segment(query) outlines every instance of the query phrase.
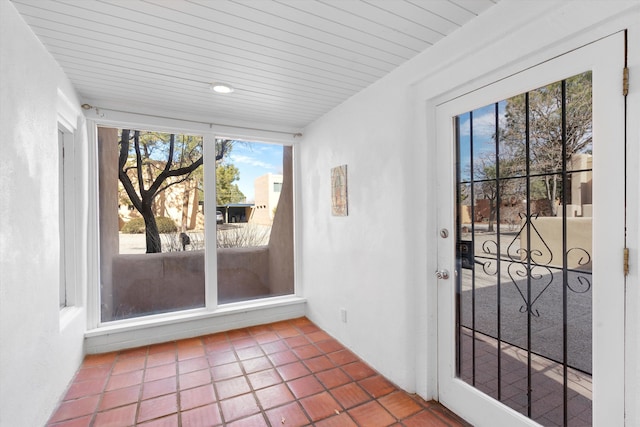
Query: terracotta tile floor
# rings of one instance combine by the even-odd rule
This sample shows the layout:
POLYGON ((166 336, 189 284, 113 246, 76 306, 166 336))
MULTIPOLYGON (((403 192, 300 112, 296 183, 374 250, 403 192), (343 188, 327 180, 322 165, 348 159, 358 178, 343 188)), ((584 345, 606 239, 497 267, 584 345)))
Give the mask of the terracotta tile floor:
POLYGON ((274 427, 315 426, 327 427, 370 426, 469 426, 437 402, 426 402, 399 389, 360 360, 338 342, 305 318, 292 320, 112 353, 87 356, 59 406, 50 419, 48 426, 149 426, 270 426, 274 427))
MULTIPOLYGON (((531 418, 544 426, 564 426, 563 387, 563 372, 562 365, 540 355, 532 354, 531 401, 531 418)), ((501 342, 501 374, 500 383, 501 402, 526 416, 528 412, 527 379, 527 352, 520 348, 501 342)), ((592 426, 592 383, 590 375, 568 367, 567 414, 567 425, 579 427, 592 426)), ((475 338, 476 348, 476 372, 475 387, 497 400, 498 398, 498 366, 497 362, 498 340, 477 332, 475 338)), ((471 347, 473 340, 471 330, 462 327, 461 342, 463 352, 461 378, 469 384, 473 384, 472 355, 471 347)))

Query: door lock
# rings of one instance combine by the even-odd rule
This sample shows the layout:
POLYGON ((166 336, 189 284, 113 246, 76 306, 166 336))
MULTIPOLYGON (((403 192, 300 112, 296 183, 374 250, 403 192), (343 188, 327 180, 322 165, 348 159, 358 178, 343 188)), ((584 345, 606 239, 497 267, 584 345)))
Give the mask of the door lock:
POLYGON ((449 272, 445 269, 443 270, 437 270, 435 273, 437 278, 445 280, 449 278, 449 272))

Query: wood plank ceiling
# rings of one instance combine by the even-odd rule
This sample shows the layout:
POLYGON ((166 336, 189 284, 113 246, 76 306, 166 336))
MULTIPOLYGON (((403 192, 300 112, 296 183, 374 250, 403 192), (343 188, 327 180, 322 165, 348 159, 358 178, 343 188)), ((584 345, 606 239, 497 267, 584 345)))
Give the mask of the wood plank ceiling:
POLYGON ((496 0, 146 0, 11 0, 18 10, 71 80, 83 102, 103 108, 238 125, 260 125, 290 130, 301 129, 333 108, 492 6, 496 0), (232 94, 222 95, 209 90, 211 82, 224 82, 236 88, 232 94))

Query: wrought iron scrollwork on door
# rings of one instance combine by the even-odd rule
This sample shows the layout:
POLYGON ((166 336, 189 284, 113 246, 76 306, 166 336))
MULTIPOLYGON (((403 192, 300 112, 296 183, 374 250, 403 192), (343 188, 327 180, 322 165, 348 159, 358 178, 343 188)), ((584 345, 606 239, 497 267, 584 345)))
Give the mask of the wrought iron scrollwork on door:
POLYGON ((575 293, 587 293, 591 288, 590 273, 587 269, 591 262, 591 255, 587 249, 575 247, 566 250, 567 257, 555 256, 550 246, 536 226, 535 221, 539 218, 537 213, 529 215, 520 212, 521 227, 506 248, 506 255, 500 252, 497 240, 487 240, 482 243, 481 248, 483 256, 481 260, 475 259, 469 250, 459 252, 466 252, 466 265, 480 265, 485 275, 496 276, 501 268, 499 262, 506 266, 506 271, 509 278, 522 299, 522 304, 518 310, 522 313, 530 312, 534 317, 540 317, 540 310, 535 306, 542 296, 554 283, 565 283, 567 289, 575 293), (572 269, 568 268, 563 269, 563 265, 570 254, 574 257, 579 257, 575 263, 577 267, 572 269), (526 242, 526 247, 522 247, 522 242, 526 242), (533 290, 532 282, 537 284, 533 290), (532 247, 533 240, 537 243, 532 247), (527 286, 532 288, 528 291, 527 286))

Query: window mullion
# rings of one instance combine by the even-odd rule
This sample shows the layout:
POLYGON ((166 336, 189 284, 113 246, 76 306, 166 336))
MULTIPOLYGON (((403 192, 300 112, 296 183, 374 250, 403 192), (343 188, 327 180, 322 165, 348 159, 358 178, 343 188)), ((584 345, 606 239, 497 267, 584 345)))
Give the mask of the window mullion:
POLYGON ((209 310, 215 310, 218 304, 217 275, 217 236, 216 231, 217 224, 215 218, 210 221, 207 217, 211 212, 215 216, 217 205, 215 164, 216 154, 215 136, 212 134, 204 134, 203 139, 204 190, 205 196, 204 205, 205 227, 205 307, 209 310))

